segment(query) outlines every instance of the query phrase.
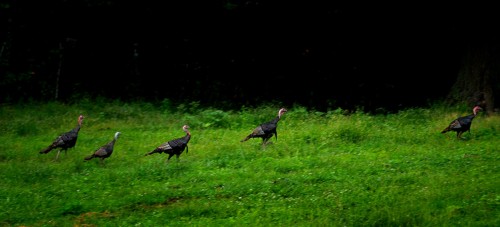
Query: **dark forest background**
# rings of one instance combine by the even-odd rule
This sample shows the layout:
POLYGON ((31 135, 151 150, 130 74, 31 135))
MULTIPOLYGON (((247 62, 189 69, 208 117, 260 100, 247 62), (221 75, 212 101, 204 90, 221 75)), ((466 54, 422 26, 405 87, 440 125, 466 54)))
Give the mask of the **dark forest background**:
POLYGON ((499 59, 498 13, 493 6, 466 3, 441 5, 431 4, 370 4, 348 5, 333 1, 246 1, 242 0, 190 1, 170 1, 66 0, 32 1, 0 0, 0 102, 48 101, 55 100, 68 102, 83 98, 103 98, 138 101, 199 102, 203 105, 236 108, 243 105, 250 106, 270 102, 277 102, 286 105, 298 104, 320 110, 336 108, 353 109, 362 108, 370 112, 379 109, 391 110, 426 105, 437 100, 445 100, 451 104, 481 102, 492 112, 499 104, 499 59))

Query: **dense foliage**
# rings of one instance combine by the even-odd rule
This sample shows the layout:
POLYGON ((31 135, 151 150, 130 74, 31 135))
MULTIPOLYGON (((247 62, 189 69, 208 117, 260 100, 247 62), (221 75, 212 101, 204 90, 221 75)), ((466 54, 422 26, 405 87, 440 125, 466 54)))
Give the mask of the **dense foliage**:
MULTIPOLYGON (((273 2, 256 0, 248 1, 132 1, 114 0, 70 1, 56 0, 48 2, 31 0, 19 1, 2 0, 0 6, 0 102, 47 101, 73 101, 85 97, 95 98, 100 96, 129 101, 140 99, 151 101, 167 99, 189 101, 201 101, 210 105, 222 105, 234 107, 254 105, 277 100, 291 105, 295 103, 325 111, 329 108, 356 109, 360 106, 371 112, 380 107, 393 110, 424 106, 428 101, 446 97, 455 81, 460 70, 477 72, 483 76, 483 70, 497 76, 498 36, 495 28, 498 15, 495 7, 454 4, 451 10, 448 3, 444 7, 421 5, 395 6, 388 3, 355 4, 351 5, 328 1, 321 2, 303 1, 273 2), (468 69, 469 63, 463 61, 470 47, 483 46, 492 53, 468 69)), ((483 80, 474 92, 482 91, 484 85, 500 80, 483 80)), ((493 86, 493 96, 498 97, 498 86, 493 86)), ((458 101, 465 101, 460 94, 458 101)), ((458 94, 465 89, 461 85, 458 94)))
POLYGON ((499 148, 500 117, 480 115, 475 119, 470 133, 466 133, 463 140, 456 139, 454 134, 440 134, 441 130, 455 117, 471 113, 469 108, 437 105, 427 109, 421 108, 403 110, 395 114, 373 115, 358 111, 351 114, 340 109, 323 112, 309 110, 300 106, 289 107, 278 127, 279 136, 270 146, 262 147, 259 140, 239 141, 258 124, 275 117, 280 106, 275 105, 229 111, 210 108, 201 108, 195 103, 180 105, 144 103, 107 102, 86 100, 75 104, 49 103, 36 103, 0 106, 0 226, 81 226, 85 225, 146 226, 220 225, 371 226, 500 226, 499 148), (85 115, 77 146, 55 161, 55 153, 39 154, 38 151, 48 145, 58 134, 75 126, 79 113, 85 115), (189 124, 192 135, 188 153, 183 153, 178 161, 174 159, 165 164, 166 155, 143 155, 164 141, 183 136, 182 124, 189 124), (123 133, 115 144, 115 153, 102 165, 96 160, 85 162, 83 158, 111 139, 116 131, 123 133))

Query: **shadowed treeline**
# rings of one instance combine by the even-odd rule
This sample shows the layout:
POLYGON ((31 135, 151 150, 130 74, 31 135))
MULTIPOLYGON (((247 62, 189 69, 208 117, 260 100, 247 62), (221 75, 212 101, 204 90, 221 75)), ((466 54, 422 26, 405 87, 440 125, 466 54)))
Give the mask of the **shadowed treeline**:
POLYGON ((32 99, 46 101, 55 100, 70 101, 84 97, 102 97, 125 100, 163 100, 196 101, 204 104, 238 107, 244 105, 257 105, 264 102, 280 102, 290 105, 295 103, 318 109, 334 109, 340 107, 350 109, 361 107, 369 111, 379 108, 394 110, 410 106, 426 105, 429 101, 445 97, 456 78, 465 48, 472 43, 484 43, 489 33, 484 21, 491 15, 487 9, 459 5, 443 7, 388 7, 383 4, 353 6, 331 3, 296 2, 292 3, 272 3, 261 1, 174 1, 164 2, 107 1, 13 1, 0 4, 0 97, 2 102, 24 101, 32 99), (482 31, 481 36, 477 36, 477 31, 482 31))

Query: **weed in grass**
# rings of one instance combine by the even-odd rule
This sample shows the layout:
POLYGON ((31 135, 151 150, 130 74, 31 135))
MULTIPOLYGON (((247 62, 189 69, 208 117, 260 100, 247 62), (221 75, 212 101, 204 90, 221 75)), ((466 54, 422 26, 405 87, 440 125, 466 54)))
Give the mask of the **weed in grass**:
POLYGON ((60 214, 64 216, 67 215, 75 215, 83 213, 83 207, 80 202, 75 201, 64 205, 61 209, 61 210, 60 214))

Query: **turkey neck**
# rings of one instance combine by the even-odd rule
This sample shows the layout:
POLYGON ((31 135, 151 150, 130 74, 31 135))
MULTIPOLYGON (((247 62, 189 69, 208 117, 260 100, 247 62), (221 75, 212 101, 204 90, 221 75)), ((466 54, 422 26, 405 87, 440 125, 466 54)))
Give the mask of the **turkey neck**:
POLYGON ((474 108, 473 114, 472 114, 468 116, 472 119, 475 118, 477 114, 477 110, 475 109, 474 108))
POLYGON ((184 139, 186 143, 189 142, 191 135, 189 131, 187 130, 185 130, 186 134, 184 137, 184 139))
POLYGON ((118 137, 120 133, 118 132, 117 132, 114 137, 112 141, 111 140, 110 145, 114 146, 115 143, 118 138, 118 137))
POLYGON ((72 130, 75 132, 79 132, 79 131, 81 127, 81 123, 80 123, 72 130))
POLYGON ((79 132, 79 131, 81 127, 82 121, 84 119, 80 119, 79 118, 78 123, 74 130, 75 132, 79 132))
POLYGON ((277 124, 279 122, 280 118, 280 116, 278 116, 269 122, 272 124, 277 124))
POLYGON ((279 112, 277 117, 272 120, 271 119, 271 123, 275 124, 278 123, 279 119, 280 121, 282 114, 283 116, 283 112, 279 112))
POLYGON ((109 144, 109 147, 114 147, 114 145, 116 141, 116 139, 114 139, 110 142, 109 142, 108 146, 109 144))
POLYGON ((114 145, 117 140, 117 137, 115 137, 111 142, 112 145, 114 145))

